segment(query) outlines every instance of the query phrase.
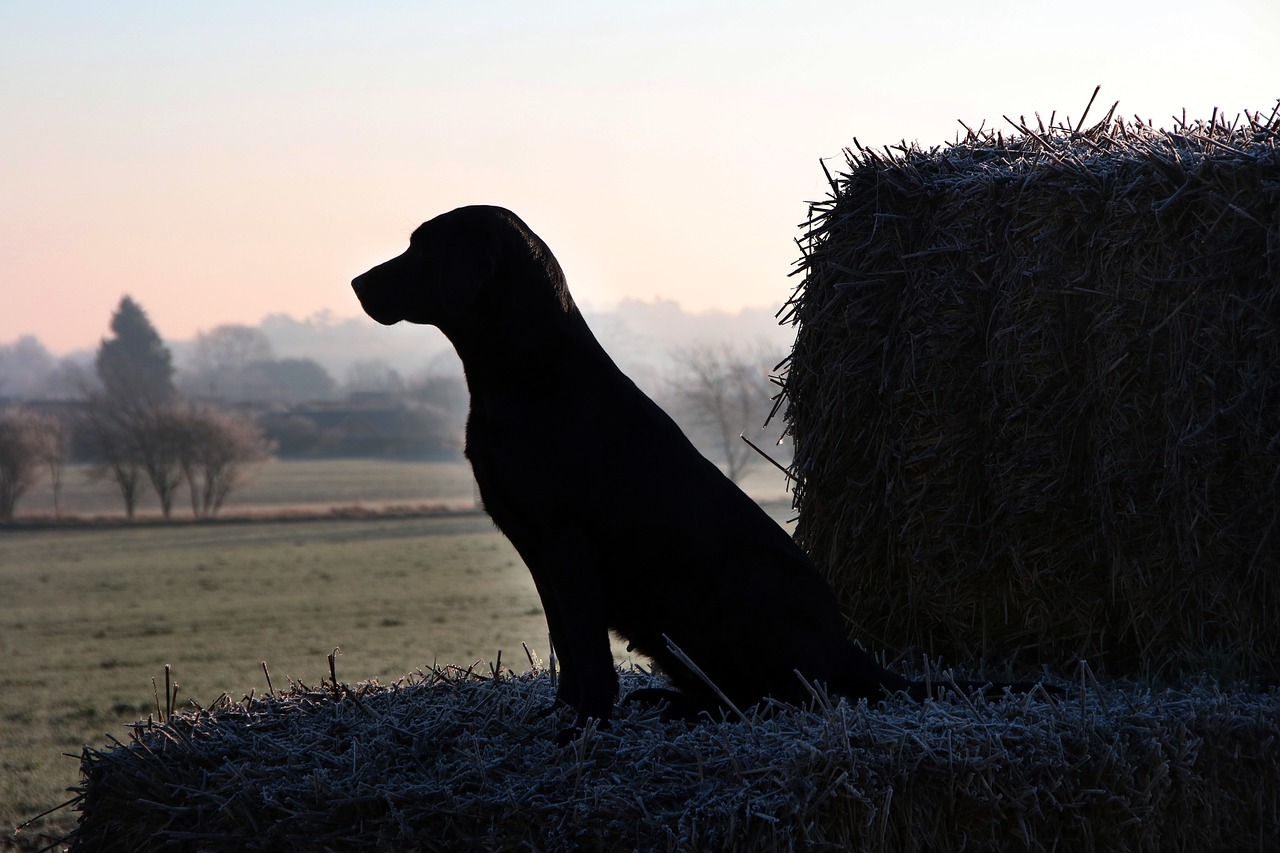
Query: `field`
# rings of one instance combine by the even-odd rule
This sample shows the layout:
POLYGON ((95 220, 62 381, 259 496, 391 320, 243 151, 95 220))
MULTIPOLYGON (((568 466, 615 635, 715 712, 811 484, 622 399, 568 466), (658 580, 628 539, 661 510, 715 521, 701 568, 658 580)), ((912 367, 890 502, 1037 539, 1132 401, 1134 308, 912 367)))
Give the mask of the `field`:
MULTIPOLYGON (((328 506, 451 505, 454 512, 394 518, 292 520, 267 516, 235 523, 130 525, 108 521, 93 525, 0 528, 0 786, 0 850, 14 825, 68 798, 64 788, 77 782, 80 745, 106 743, 106 735, 125 737, 123 725, 154 711, 151 678, 163 685, 164 665, 170 664, 181 702, 210 704, 224 691, 236 697, 268 688, 261 662, 266 661, 275 687, 287 686, 289 678, 315 684, 328 675, 327 655, 338 646, 337 672, 341 681, 392 680, 435 662, 490 665, 501 649, 503 665, 521 672, 529 667, 521 643, 547 657, 545 619, 531 579, 516 553, 475 505, 469 473, 462 463, 361 462, 271 463, 225 513, 328 506)), ((108 490, 95 502, 79 495, 73 504, 68 486, 67 512, 119 515, 108 490)), ((66 830, 75 815, 63 810, 29 832, 66 830)), ((41 509, 34 499, 19 506, 29 512, 41 509)), ((788 506, 774 503, 775 516, 786 516, 788 506)))
MULTIPOLYGON (((456 507, 475 505, 474 483, 468 466, 462 462, 418 462, 394 460, 340 460, 282 461, 273 459, 252 470, 248 484, 232 492, 223 514, 277 509, 340 506, 359 506, 374 508, 390 504, 440 504, 456 507)), ((64 514, 83 516, 123 516, 122 502, 113 484, 94 479, 88 466, 72 465, 66 472, 62 501, 64 514)), ((17 515, 52 515, 53 508, 52 491, 44 480, 18 503, 17 515)), ((172 510, 175 518, 190 517, 189 494, 180 488, 172 510)), ((159 515, 158 501, 149 491, 139 501, 139 516, 159 515)))
MULTIPOLYGON (((221 514, 232 515, 248 512, 266 512, 282 509, 323 509, 336 506, 372 509, 400 505, 427 505, 469 509, 477 505, 477 495, 469 467, 465 462, 423 462, 369 459, 282 461, 273 459, 253 470, 249 483, 233 492, 221 514)), ((115 517, 124 515, 120 497, 113 484, 94 479, 88 466, 69 466, 63 487, 62 510, 65 515, 115 517)), ((773 503, 791 501, 782 476, 770 466, 762 465, 745 476, 742 487, 759 501, 773 503)), ((44 480, 17 504, 17 517, 47 517, 53 515, 53 496, 44 480)), ((159 516, 159 504, 149 491, 139 501, 137 514, 143 518, 159 516)), ((190 518, 189 495, 181 488, 172 508, 174 519, 190 518)))

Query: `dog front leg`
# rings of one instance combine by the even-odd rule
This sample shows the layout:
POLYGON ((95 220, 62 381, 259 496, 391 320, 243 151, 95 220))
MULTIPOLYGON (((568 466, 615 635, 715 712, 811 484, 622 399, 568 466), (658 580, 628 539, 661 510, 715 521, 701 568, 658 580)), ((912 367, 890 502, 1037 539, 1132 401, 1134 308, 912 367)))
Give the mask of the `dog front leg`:
POLYGON ((574 728, 561 734, 562 741, 573 738, 592 717, 603 724, 610 718, 617 695, 618 682, 609 641, 607 612, 599 575, 599 565, 582 534, 572 533, 557 538, 554 542, 543 541, 535 554, 522 554, 529 567, 543 604, 556 653, 562 665, 556 703, 568 704, 575 712, 574 728))

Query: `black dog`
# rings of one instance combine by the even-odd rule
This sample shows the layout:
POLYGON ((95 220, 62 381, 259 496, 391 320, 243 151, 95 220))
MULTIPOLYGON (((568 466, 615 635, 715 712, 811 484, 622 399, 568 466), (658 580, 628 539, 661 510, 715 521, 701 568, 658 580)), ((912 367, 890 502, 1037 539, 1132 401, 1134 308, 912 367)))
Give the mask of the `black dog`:
POLYGON ((894 691, 923 692, 849 642, 833 593, 814 565, 783 529, 694 448, 674 422, 621 372, 592 335, 570 296, 561 268, 549 249, 515 214, 500 208, 475 205, 438 216, 414 231, 407 252, 362 274, 351 283, 366 313, 381 324, 408 322, 435 325, 449 338, 462 360, 471 397, 465 447, 486 509, 526 562, 536 583, 563 670, 557 699, 577 711, 577 726, 609 719, 618 689, 607 632, 612 629, 658 663, 684 695, 684 709, 717 709, 723 701, 670 650, 664 634, 740 709, 768 697, 799 704, 811 695, 797 673, 844 696, 874 698, 894 691))

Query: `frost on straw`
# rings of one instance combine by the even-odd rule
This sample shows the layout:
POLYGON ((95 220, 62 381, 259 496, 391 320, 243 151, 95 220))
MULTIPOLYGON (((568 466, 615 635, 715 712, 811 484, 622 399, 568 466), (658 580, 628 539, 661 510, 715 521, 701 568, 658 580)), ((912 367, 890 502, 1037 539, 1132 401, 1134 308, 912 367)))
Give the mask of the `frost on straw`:
MULTIPOLYGON (((915 851, 969 849, 1163 851, 1250 848, 1273 836, 1280 807, 1280 697, 1201 687, 1160 691, 1090 684, 1069 701, 1032 694, 995 700, 953 695, 917 705, 904 699, 854 705, 826 696, 808 709, 787 708, 693 726, 661 721, 652 709, 623 705, 609 729, 592 728, 566 748, 554 745, 562 719, 542 713, 555 695, 547 673, 494 676, 447 668, 394 686, 326 684, 174 715, 136 727, 131 742, 83 753, 82 817, 73 850, 134 849, 241 851, 493 849, 584 850, 830 849, 915 851)), ((623 693, 652 683, 649 674, 623 672, 623 693)))
POLYGON ((1066 667, 1084 657, 1110 676, 1175 677, 1208 669, 1226 677, 1280 676, 1280 127, 1276 113, 1177 121, 1169 131, 1116 118, 1113 109, 1100 123, 1009 120, 1006 129, 970 129, 953 144, 936 148, 851 149, 827 199, 813 204, 801 246, 800 283, 781 315, 799 328, 785 376, 786 416, 795 441, 797 537, 832 581, 859 640, 897 656, 925 651, 959 663, 1066 667))

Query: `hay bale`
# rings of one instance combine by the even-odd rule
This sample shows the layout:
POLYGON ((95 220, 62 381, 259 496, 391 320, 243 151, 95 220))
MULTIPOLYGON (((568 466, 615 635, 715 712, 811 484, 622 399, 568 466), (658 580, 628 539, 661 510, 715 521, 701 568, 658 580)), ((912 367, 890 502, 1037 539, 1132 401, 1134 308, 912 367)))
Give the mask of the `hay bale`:
POLYGON ((786 310, 799 329, 785 384, 797 475, 798 538, 831 580, 862 641, 903 654, 920 649, 956 662, 1063 666, 1083 657, 1111 675, 1174 676, 1207 669, 1231 677, 1280 673, 1280 123, 1273 114, 1179 123, 1169 132, 1108 117, 1095 127, 1016 123, 1014 135, 975 130, 946 148, 847 151, 849 168, 832 181, 832 196, 812 208, 800 264, 803 279, 786 310))
MULTIPOLYGON (((849 705, 820 696, 812 709, 781 709, 767 718, 693 726, 662 722, 649 709, 624 709, 608 731, 590 731, 569 747, 555 747, 553 734, 564 721, 539 713, 555 695, 549 676, 538 673, 495 679, 453 670, 389 687, 296 688, 285 694, 169 716, 165 722, 137 726, 131 743, 83 753, 82 817, 71 850, 263 851, 498 849, 578 850, 833 849, 856 851, 950 851, 958 849, 1163 851, 1266 848, 1280 813, 1280 696, 1222 692, 1206 687, 1160 692, 1091 686, 1077 702, 1025 695, 994 701, 953 695, 941 701, 849 705)), ((623 672, 623 691, 650 684, 649 675, 623 672)))

